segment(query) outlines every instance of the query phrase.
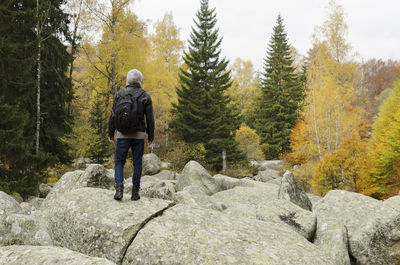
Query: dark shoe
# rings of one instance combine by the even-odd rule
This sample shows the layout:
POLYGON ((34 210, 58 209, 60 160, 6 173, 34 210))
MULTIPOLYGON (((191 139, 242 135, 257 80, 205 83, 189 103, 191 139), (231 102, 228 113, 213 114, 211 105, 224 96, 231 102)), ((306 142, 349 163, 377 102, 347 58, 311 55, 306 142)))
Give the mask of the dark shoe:
POLYGON ((140 198, 139 193, 139 189, 138 189, 134 187, 132 189, 132 193, 131 200, 139 200, 140 198))
POLYGON ((123 197, 123 192, 124 188, 123 184, 122 186, 116 186, 118 185, 115 186, 116 192, 114 196, 114 199, 117 200, 121 200, 123 197))

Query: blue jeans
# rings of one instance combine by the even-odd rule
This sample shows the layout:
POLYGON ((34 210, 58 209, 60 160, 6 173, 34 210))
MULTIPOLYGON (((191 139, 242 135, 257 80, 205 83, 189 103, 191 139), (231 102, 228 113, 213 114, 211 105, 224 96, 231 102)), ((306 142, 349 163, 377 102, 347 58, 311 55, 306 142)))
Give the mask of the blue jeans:
POLYGON ((144 139, 117 139, 116 145, 115 160, 115 181, 117 186, 123 186, 123 170, 126 160, 127 155, 130 147, 132 152, 132 158, 134 169, 132 180, 133 186, 139 189, 140 187, 140 181, 142 170, 142 160, 144 149, 144 139))

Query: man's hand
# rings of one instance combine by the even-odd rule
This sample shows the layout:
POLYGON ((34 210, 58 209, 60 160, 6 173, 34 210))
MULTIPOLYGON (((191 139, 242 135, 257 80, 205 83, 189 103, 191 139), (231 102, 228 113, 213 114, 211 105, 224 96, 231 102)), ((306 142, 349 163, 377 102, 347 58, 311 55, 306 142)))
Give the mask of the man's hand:
POLYGON ((114 138, 112 138, 108 137, 108 141, 113 144, 115 144, 114 138))
POLYGON ((153 143, 153 141, 148 141, 148 145, 151 146, 153 143))

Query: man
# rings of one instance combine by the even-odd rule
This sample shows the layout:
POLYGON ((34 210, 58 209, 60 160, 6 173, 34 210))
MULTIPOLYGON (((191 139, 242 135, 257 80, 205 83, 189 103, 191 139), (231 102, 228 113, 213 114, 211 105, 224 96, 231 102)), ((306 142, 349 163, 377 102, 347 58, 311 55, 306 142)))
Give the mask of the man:
POLYGON ((143 81, 143 76, 140 71, 133 69, 128 72, 126 83, 127 87, 117 92, 114 96, 113 105, 109 121, 108 132, 110 142, 114 143, 114 136, 116 139, 115 165, 115 185, 116 191, 114 199, 119 200, 123 198, 124 181, 123 174, 123 170, 128 152, 131 147, 134 170, 132 180, 133 184, 131 200, 139 200, 140 181, 142 170, 142 160, 144 149, 144 142, 147 131, 149 146, 154 138, 154 123, 152 101, 150 95, 140 87, 143 81))

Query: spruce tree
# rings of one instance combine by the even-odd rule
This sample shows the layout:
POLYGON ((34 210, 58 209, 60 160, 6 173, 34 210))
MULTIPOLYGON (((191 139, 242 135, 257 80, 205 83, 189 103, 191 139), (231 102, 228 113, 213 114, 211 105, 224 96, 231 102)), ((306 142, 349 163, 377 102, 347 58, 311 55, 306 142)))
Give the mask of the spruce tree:
POLYGON ((71 83, 65 74, 71 61, 71 57, 67 52, 66 47, 61 40, 67 35, 68 15, 63 12, 61 7, 66 3, 61 0, 44 1, 39 1, 40 5, 39 9, 46 11, 48 15, 45 24, 44 33, 46 37, 42 47, 42 69, 41 82, 42 86, 41 105, 42 113, 41 117, 42 123, 40 138, 40 152, 35 155, 36 102, 37 56, 37 39, 34 32, 37 16, 37 0, 28 0, 22 1, 13 0, 5 2, 0 11, 0 72, 0 144, 0 189, 9 192, 15 191, 24 196, 33 195, 44 175, 42 171, 57 161, 68 162, 67 147, 61 139, 70 129, 71 118, 67 113, 67 104, 72 100, 71 83))
POLYGON ((296 74, 293 65, 294 60, 291 55, 287 37, 280 14, 277 19, 277 25, 274 27, 272 35, 264 62, 264 69, 261 86, 262 94, 257 111, 255 126, 256 130, 260 137, 260 142, 267 159, 277 159, 279 155, 289 150, 289 142, 291 130, 296 123, 299 116, 299 110, 301 102, 304 97, 304 90, 303 86, 304 82, 300 75, 296 74))
POLYGON ((189 40, 189 50, 184 55, 185 67, 180 68, 179 85, 177 89, 178 103, 173 106, 176 117, 172 125, 179 138, 190 144, 203 144, 206 150, 206 159, 210 166, 218 170, 222 168, 222 151, 226 150, 228 164, 236 163, 245 159, 244 154, 238 150, 238 144, 234 139, 236 130, 240 127, 239 111, 235 110, 226 91, 231 85, 230 71, 227 70, 228 60, 220 58, 221 52, 220 47, 222 40, 218 35, 218 31, 215 27, 217 22, 215 9, 210 9, 208 0, 201 0, 201 6, 196 14, 197 18, 189 40))
POLYGON ((94 160, 98 163, 103 163, 105 157, 110 155, 109 143, 107 139, 107 115, 106 110, 104 106, 104 95, 96 94, 92 105, 90 110, 89 117, 89 121, 91 132, 87 142, 88 146, 88 155, 94 160))

